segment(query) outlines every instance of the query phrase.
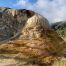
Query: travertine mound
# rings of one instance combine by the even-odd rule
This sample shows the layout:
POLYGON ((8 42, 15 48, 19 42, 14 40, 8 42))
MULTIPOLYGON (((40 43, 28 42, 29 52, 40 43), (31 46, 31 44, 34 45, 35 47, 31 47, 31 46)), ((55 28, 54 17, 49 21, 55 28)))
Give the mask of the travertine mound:
POLYGON ((64 50, 66 47, 66 43, 59 37, 57 33, 50 28, 49 24, 47 19, 40 15, 32 11, 23 9, 24 10, 19 9, 21 10, 17 10, 8 8, 0 8, 0 17, 1 15, 0 20, 0 58, 1 62, 0 65, 3 66, 48 66, 49 63, 50 65, 51 66, 52 63, 57 60, 61 58, 65 52, 64 50), (12 62, 13 60, 13 64, 12 62))
MULTIPOLYGON (((36 38, 40 38, 43 30, 50 30, 50 26, 49 26, 48 20, 40 15, 38 14, 35 14, 35 15, 28 19, 23 29, 22 32, 23 35, 22 36, 24 36, 24 38, 26 37, 26 38, 29 38, 29 39, 36 39, 36 38)), ((23 38, 23 37, 22 38, 23 38)))

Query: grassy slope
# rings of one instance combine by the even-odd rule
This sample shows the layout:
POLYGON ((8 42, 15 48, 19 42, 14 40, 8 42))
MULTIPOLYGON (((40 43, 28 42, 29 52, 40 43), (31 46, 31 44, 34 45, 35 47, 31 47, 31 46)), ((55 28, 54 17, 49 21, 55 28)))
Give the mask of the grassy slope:
POLYGON ((52 26, 52 27, 61 37, 65 37, 66 35, 66 22, 57 22, 59 23, 54 23, 52 26))
POLYGON ((57 61, 51 66, 66 66, 66 59, 63 60, 57 61))

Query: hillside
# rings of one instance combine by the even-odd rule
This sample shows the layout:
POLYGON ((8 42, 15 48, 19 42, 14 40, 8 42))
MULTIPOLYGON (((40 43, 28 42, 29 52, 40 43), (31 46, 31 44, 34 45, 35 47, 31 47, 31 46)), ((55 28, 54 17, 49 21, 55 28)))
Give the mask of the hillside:
POLYGON ((52 27, 59 35, 61 37, 66 41, 66 22, 62 21, 63 22, 58 22, 53 24, 52 27))

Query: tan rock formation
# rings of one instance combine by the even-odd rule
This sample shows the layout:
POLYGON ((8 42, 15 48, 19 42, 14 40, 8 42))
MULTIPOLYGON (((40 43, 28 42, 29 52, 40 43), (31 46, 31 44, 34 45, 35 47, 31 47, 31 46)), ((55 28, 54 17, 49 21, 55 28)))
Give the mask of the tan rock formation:
MULTIPOLYGON (((22 31, 23 36, 25 37, 26 35, 26 37, 32 39, 33 38, 37 39, 35 38, 40 38, 40 37, 42 33, 40 33, 44 30, 50 30, 50 27, 47 19, 42 17, 42 16, 36 13, 35 15, 28 19, 22 31)), ((22 36, 22 38, 23 38, 23 37, 22 36)))

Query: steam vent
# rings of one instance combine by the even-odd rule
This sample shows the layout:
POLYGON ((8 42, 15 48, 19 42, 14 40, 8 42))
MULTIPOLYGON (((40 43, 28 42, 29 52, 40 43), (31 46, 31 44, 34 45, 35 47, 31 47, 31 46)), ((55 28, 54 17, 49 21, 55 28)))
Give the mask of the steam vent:
POLYGON ((0 66, 48 66, 48 65, 52 66, 52 65, 56 60, 60 60, 60 58, 62 58, 64 54, 66 51, 65 52, 66 46, 66 44, 62 38, 60 38, 58 34, 50 28, 50 26, 48 20, 44 17, 30 10, 23 9, 15 10, 17 9, 5 8, 0 8, 0 66))

